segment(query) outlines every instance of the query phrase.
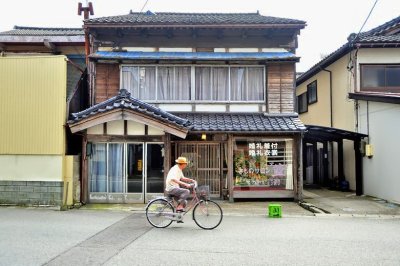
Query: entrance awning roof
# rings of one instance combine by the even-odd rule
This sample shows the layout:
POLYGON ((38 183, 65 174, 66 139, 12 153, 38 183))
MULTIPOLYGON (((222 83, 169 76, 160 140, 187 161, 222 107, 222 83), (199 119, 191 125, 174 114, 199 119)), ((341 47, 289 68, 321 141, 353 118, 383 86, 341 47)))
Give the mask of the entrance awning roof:
POLYGON ((305 134, 304 139, 307 141, 316 141, 320 142, 329 141, 333 141, 344 140, 342 139, 357 141, 355 140, 360 140, 366 137, 368 137, 368 135, 360 133, 345 130, 341 129, 321 126, 313 125, 306 125, 307 130, 305 134))
POLYGON ((124 89, 121 89, 119 94, 105 101, 80 112, 72 114, 72 119, 67 121, 72 133, 78 132, 97 125, 116 120, 129 120, 138 122, 162 129, 164 131, 182 138, 185 138, 191 126, 189 121, 162 110, 156 107, 132 97, 129 92, 124 89))
POLYGON ((161 52, 141 52, 137 51, 133 52, 115 52, 99 51, 88 56, 92 59, 123 60, 188 60, 203 61, 207 60, 218 61, 234 60, 255 61, 294 61, 296 62, 300 59, 295 54, 288 52, 231 52, 161 52))

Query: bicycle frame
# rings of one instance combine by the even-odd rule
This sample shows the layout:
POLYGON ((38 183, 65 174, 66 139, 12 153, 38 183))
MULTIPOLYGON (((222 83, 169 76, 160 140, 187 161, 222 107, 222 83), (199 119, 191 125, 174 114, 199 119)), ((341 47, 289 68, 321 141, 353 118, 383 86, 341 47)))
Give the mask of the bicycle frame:
MULTIPOLYGON (((185 211, 180 213, 182 217, 185 215, 196 206, 197 203, 201 201, 197 195, 196 191, 195 190, 197 186, 197 183, 196 186, 191 188, 192 192, 191 194, 192 198, 188 203, 185 209, 186 209, 185 211)), ((174 208, 174 212, 177 213, 176 210, 178 204, 174 196, 167 196, 166 199, 171 203, 174 208), (168 199, 171 198, 171 200, 168 199)))

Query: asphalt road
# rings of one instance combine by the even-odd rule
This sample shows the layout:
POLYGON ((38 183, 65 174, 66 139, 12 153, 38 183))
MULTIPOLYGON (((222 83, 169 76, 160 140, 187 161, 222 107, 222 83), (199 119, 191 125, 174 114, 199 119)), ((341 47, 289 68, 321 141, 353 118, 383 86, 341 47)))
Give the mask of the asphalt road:
POLYGON ((263 216, 226 216, 219 227, 210 231, 202 230, 187 216, 183 225, 174 223, 166 229, 157 229, 150 226, 142 213, 111 211, 93 211, 75 210, 63 212, 39 209, 13 208, 0 208, 0 265, 400 265, 400 218, 343 217, 331 216, 321 217, 307 216, 276 218, 267 218, 263 216))

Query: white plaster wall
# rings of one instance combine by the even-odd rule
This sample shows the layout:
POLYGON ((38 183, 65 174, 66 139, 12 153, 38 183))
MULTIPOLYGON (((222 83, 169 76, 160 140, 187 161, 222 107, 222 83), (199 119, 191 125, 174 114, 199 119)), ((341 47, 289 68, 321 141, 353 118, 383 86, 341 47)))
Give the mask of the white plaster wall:
POLYGON ((117 120, 115 121, 107 122, 107 134, 110 135, 124 135, 124 120, 117 120))
POLYGON ((130 135, 144 135, 145 133, 145 125, 141 123, 133 121, 128 121, 127 128, 127 134, 130 135))
POLYGON ((400 130, 400 105, 396 104, 381 103, 375 102, 368 102, 369 115, 367 116, 367 101, 359 101, 360 105, 359 112, 359 129, 361 133, 369 134, 369 140, 374 149, 374 154, 372 158, 363 157, 363 164, 364 186, 364 194, 373 196, 395 202, 400 203, 400 142, 398 138, 400 130))
POLYGON ((57 155, 0 155, 0 180, 17 181, 63 181, 63 176, 62 172, 63 170, 63 156, 57 155))
POLYGON ((195 109, 196 112, 226 112, 226 105, 206 104, 196 104, 195 109))

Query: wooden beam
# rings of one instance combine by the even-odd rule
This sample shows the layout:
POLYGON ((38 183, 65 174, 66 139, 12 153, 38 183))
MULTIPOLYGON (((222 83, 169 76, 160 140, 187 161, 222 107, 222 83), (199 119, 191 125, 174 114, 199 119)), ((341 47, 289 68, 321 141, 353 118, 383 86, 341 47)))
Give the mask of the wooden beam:
POLYGON ((147 117, 133 111, 118 109, 105 113, 101 113, 97 114, 92 117, 83 120, 77 123, 70 125, 71 132, 74 133, 84 130, 91 127, 112 121, 119 120, 128 120, 137 122, 159 128, 167 132, 184 139, 188 133, 188 129, 183 128, 159 121, 153 118, 147 117))
POLYGON ((357 141, 354 141, 355 158, 356 174, 356 194, 357 196, 361 196, 363 193, 363 178, 362 155, 360 149, 361 142, 360 140, 356 140, 357 141))

